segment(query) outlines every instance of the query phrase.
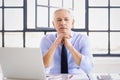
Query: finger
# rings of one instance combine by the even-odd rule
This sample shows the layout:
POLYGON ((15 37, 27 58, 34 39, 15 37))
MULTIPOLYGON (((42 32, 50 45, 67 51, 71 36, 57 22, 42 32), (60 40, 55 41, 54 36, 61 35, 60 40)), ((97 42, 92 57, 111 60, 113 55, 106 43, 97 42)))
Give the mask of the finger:
POLYGON ((70 39, 71 37, 71 35, 64 35, 63 38, 66 38, 70 39))

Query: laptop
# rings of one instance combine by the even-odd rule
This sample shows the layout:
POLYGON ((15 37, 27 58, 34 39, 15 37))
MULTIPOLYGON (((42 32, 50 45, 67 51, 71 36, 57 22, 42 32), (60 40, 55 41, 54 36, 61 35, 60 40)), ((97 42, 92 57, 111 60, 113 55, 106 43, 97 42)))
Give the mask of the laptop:
POLYGON ((42 54, 41 54, 39 49, 31 48, 0 48, 0 62, 2 69, 3 75, 5 78, 18 80, 22 80, 26 79, 31 80, 46 80, 46 76, 44 67, 42 58, 42 54))

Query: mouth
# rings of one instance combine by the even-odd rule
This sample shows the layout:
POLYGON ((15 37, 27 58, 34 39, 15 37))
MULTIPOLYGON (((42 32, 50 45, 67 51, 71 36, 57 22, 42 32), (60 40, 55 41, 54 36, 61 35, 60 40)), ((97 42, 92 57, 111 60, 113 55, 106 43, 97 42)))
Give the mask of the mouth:
POLYGON ((59 30, 62 32, 65 32, 69 29, 65 28, 60 28, 59 30))
POLYGON ((59 28, 62 29, 68 29, 64 27, 61 27, 63 28, 59 28))
POLYGON ((66 29, 68 28, 66 28, 59 28, 63 30, 66 29))

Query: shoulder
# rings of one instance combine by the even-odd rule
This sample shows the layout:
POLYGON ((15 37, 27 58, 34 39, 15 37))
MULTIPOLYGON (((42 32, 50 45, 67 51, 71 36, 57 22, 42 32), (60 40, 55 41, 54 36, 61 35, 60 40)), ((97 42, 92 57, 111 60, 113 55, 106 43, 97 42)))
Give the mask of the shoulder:
POLYGON ((88 35, 86 34, 81 33, 79 32, 75 32, 73 36, 73 41, 76 45, 80 45, 80 47, 86 47, 87 45, 87 48, 90 44, 90 40, 88 35))
POLYGON ((79 32, 73 32, 73 37, 81 39, 87 39, 88 37, 88 35, 87 34, 83 34, 79 32))

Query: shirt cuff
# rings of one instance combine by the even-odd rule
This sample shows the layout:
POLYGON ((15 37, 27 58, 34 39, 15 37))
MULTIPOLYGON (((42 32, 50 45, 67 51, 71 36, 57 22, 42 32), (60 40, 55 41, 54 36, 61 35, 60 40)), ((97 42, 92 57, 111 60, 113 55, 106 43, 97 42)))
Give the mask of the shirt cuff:
POLYGON ((50 67, 46 68, 45 69, 46 74, 49 74, 50 72, 50 67))
POLYGON ((87 69, 87 61, 88 61, 86 57, 83 55, 82 56, 80 64, 80 66, 86 73, 87 69))
POLYGON ((81 61, 80 66, 84 71, 85 73, 89 74, 93 66, 92 65, 91 60, 89 60, 89 58, 83 55, 82 54, 82 58, 81 61))

